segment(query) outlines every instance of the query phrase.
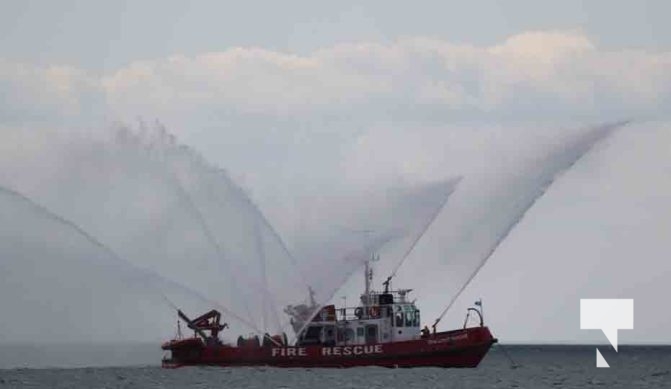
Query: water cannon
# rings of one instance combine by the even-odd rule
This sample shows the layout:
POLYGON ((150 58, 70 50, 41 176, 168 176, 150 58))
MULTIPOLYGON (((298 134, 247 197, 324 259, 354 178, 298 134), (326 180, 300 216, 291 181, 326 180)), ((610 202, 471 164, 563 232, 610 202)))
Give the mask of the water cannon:
POLYGON ((221 324, 221 313, 216 310, 212 310, 192 320, 182 311, 178 309, 178 316, 187 323, 188 328, 193 329, 203 340, 208 341, 211 339, 218 339, 219 332, 228 327, 227 323, 221 324), (205 332, 210 331, 209 335, 205 332))
POLYGON ((389 276, 383 283, 384 287, 384 294, 389 293, 389 290, 390 282, 393 276, 389 276))

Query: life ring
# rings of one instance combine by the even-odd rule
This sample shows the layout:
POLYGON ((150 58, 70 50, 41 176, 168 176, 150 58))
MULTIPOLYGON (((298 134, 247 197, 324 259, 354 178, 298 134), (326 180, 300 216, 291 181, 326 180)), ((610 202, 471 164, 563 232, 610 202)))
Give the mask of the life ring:
POLYGON ((362 318, 363 314, 363 309, 361 307, 357 307, 354 312, 355 316, 360 319, 362 318))
POLYGON ((379 307, 375 306, 369 308, 369 316, 375 318, 379 317, 380 311, 379 312, 379 307))

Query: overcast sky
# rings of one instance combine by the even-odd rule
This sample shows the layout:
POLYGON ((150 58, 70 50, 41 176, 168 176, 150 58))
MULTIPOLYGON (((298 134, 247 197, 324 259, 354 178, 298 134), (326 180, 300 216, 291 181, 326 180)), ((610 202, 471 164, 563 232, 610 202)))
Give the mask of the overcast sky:
POLYGON ((582 30, 604 49, 636 49, 665 50, 671 46, 671 37, 666 19, 671 7, 666 1, 615 2, 603 0, 581 1, 573 0, 547 4, 529 0, 515 0, 504 3, 489 1, 421 1, 410 3, 391 3, 384 1, 369 1, 362 5, 346 1, 319 5, 310 1, 291 1, 276 3, 249 1, 243 3, 221 1, 169 2, 154 0, 105 2, 101 1, 64 0, 56 2, 34 1, 10 2, 3 5, 0 28, 3 56, 10 59, 47 64, 59 63, 92 69, 116 69, 134 60, 164 57, 174 54, 194 55, 237 47, 257 47, 302 54, 339 43, 362 41, 389 42, 403 37, 420 36, 442 39, 455 43, 486 45, 496 44, 511 35, 530 30, 582 30))
POLYGON ((668 1, 570 1, 552 2, 524 1, 433 1, 392 4, 381 0, 361 4, 298 2, 35 1, 7 2, 0 7, 0 129, 5 133, 51 131, 100 131, 116 121, 134 124, 139 116, 147 121, 159 120, 177 137, 229 172, 251 195, 285 238, 291 241, 302 199, 323 195, 335 187, 387 180, 422 181, 445 178, 489 164, 495 167, 499 149, 515 154, 516 143, 528 146, 525 133, 560 128, 574 128, 623 119, 635 120, 562 178, 534 208, 467 291, 459 309, 476 297, 484 296, 488 317, 495 331, 510 341, 603 341, 599 334, 580 332, 577 319, 578 299, 592 297, 637 297, 636 330, 621 334, 622 341, 670 342, 671 313, 656 311, 671 291, 665 281, 671 274, 666 244, 671 227, 671 125, 671 28, 668 23, 671 5, 668 1))

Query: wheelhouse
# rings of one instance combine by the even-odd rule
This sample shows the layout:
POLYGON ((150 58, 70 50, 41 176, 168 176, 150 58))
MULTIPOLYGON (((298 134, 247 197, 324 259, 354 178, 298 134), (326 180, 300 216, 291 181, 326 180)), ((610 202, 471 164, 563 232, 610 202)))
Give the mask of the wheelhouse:
POLYGON ((420 326, 421 318, 419 309, 407 297, 411 290, 407 289, 380 292, 370 291, 361 295, 361 304, 354 307, 344 307, 336 309, 334 305, 325 306, 305 328, 301 333, 298 340, 298 345, 320 344, 325 345, 361 345, 394 342, 418 339, 421 335, 420 326))

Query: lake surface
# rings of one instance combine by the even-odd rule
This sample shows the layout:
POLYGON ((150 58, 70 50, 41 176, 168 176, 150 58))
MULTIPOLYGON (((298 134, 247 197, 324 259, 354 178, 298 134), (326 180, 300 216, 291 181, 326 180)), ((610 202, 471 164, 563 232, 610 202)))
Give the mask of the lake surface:
POLYGON ((162 354, 154 345, 117 345, 81 346, 0 346, 0 388, 295 388, 299 389, 334 388, 600 388, 671 388, 671 346, 621 346, 617 353, 608 346, 598 346, 611 368, 598 370, 595 366, 596 346, 504 346, 495 346, 477 369, 450 369, 430 368, 408 369, 389 369, 373 367, 346 369, 215 368, 211 367, 166 370, 156 366, 162 354), (16 366, 41 366, 41 368, 16 368, 16 366), (104 367, 104 365, 127 365, 124 367, 104 367))

